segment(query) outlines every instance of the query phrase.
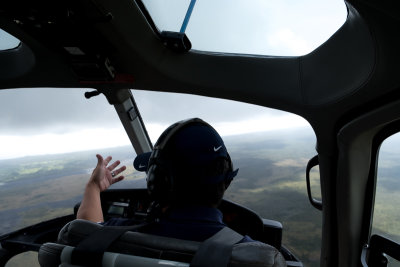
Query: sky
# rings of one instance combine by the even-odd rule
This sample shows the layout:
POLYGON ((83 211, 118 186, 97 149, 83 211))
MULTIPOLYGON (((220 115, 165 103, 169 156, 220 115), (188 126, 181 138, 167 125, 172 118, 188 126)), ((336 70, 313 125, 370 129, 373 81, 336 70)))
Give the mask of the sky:
MULTIPOLYGON (((220 52, 293 56, 307 54, 324 42, 344 23, 347 13, 343 1, 297 0, 274 1, 258 0, 197 0, 186 32, 192 43, 193 49, 220 52)), ((114 109, 102 95, 86 100, 83 95, 86 89, 72 89, 36 88, 38 89, 0 90, 0 160, 10 158, 42 154, 50 154, 128 145, 129 141, 114 109)), ((306 121, 299 116, 249 104, 197 96, 148 92, 132 90, 153 143, 168 125, 179 120, 194 117, 199 117, 209 122, 224 136, 252 132, 301 127, 310 127, 306 121)), ((179 30, 189 2, 181 0, 143 0, 160 30, 179 30)), ((0 31, 0 50, 15 47, 19 42, 0 31)))

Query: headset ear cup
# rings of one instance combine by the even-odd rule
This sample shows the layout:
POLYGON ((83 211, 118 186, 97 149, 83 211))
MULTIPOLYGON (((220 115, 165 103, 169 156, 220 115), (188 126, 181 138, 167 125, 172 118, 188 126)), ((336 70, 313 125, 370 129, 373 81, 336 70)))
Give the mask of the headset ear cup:
POLYGON ((148 192, 150 196, 150 197, 154 198, 155 193, 156 189, 156 184, 155 186, 156 180, 156 179, 154 175, 154 171, 155 165, 151 165, 148 169, 146 181, 147 181, 147 186, 148 192))
POLYGON ((231 182, 233 179, 233 177, 228 177, 233 171, 233 164, 230 156, 228 152, 227 154, 227 159, 228 163, 228 167, 229 165, 227 175, 225 179, 225 191, 228 188, 231 183, 231 182))
POLYGON ((226 181, 224 182, 225 188, 225 190, 228 188, 231 182, 231 180, 226 181))
POLYGON ((172 189, 172 178, 168 171, 162 165, 158 164, 154 164, 150 166, 147 176, 147 186, 150 197, 156 200, 167 200, 169 196, 172 189))

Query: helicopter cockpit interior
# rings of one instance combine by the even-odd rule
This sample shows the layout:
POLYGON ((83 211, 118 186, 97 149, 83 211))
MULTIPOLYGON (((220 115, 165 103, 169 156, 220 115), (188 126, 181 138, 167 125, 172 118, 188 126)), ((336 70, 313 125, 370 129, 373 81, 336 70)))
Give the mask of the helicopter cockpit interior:
MULTIPOLYGON (((199 49, 196 43, 219 44, 221 39, 234 46, 242 38, 248 43, 268 43, 282 45, 277 40, 285 40, 298 50, 303 43, 287 30, 268 38, 247 39, 236 32, 240 28, 232 27, 236 40, 221 35, 222 15, 238 8, 234 20, 243 25, 247 32, 258 32, 259 27, 249 27, 242 15, 247 14, 250 18, 274 16, 274 11, 265 15, 270 6, 249 11, 250 3, 214 3, 216 9, 204 9, 204 1, 171 1, 167 6, 150 0, 125 0, 117 1, 95 0, 68 1, 30 0, 4 0, 0 7, 0 36, 2 40, 15 39, 11 46, 3 49, 0 43, 0 143, 4 152, 0 152, 0 266, 13 266, 13 259, 20 254, 19 266, 33 265, 31 251, 37 261, 39 250, 56 251, 56 261, 38 260, 46 266, 60 265, 57 242, 65 226, 75 219, 85 184, 95 165, 94 153, 109 153, 128 166, 126 173, 129 178, 101 194, 102 210, 106 219, 117 217, 134 219, 139 225, 147 220, 150 201, 145 185, 145 177, 133 170, 132 162, 136 154, 151 151, 158 136, 168 125, 180 119, 203 117, 211 121, 222 134, 233 161, 240 169, 240 174, 231 186, 220 206, 226 224, 237 232, 270 245, 282 254, 288 266, 348 267, 353 266, 400 266, 400 234, 399 215, 400 198, 398 136, 400 129, 400 37, 400 8, 392 1, 348 0, 341 2, 345 14, 335 30, 317 46, 299 55, 264 55, 242 50, 231 51, 199 49), (199 13, 210 15, 195 30, 212 34, 206 38, 190 37, 190 28, 199 18, 199 13), (64 153, 59 155, 51 149, 62 145, 64 153), (34 146, 40 153, 33 156, 28 152, 34 146), (68 136, 72 142, 64 142, 57 136, 68 136), (32 137, 28 142, 22 136, 26 134, 32 137), (51 120, 51 129, 44 124, 51 120), (38 217, 39 203, 42 214, 38 217)), ((173 257, 154 248, 138 249, 134 243, 136 257, 155 251, 189 266, 191 256, 173 257)), ((287 4, 276 17, 286 14, 293 15, 287 4)), ((307 18, 294 17, 298 25, 307 18)), ((144 264, 145 260, 141 258, 134 263, 144 264)), ((131 238, 141 240, 137 234, 131 238)))

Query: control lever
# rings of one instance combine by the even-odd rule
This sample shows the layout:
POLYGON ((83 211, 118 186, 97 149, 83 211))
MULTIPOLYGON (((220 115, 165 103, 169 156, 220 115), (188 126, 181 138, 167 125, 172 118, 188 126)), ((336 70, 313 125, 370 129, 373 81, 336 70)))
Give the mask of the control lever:
POLYGON ((95 90, 96 91, 85 92, 84 95, 86 99, 90 99, 92 97, 97 96, 101 93, 99 91, 95 90))

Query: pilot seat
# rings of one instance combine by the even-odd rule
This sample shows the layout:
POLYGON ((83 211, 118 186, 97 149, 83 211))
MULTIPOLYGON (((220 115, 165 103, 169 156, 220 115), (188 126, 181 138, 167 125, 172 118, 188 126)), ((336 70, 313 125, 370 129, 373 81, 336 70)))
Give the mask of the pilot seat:
POLYGON ((258 241, 252 242, 238 243, 244 236, 226 227, 213 236, 203 242, 189 241, 147 234, 135 231, 142 226, 127 227, 121 226, 104 226, 91 222, 77 219, 64 226, 59 233, 57 243, 46 243, 41 246, 38 256, 41 267, 58 266, 66 267, 83 266, 123 267, 128 266, 232 266, 277 267, 286 266, 285 260, 279 251, 274 247, 258 241))

